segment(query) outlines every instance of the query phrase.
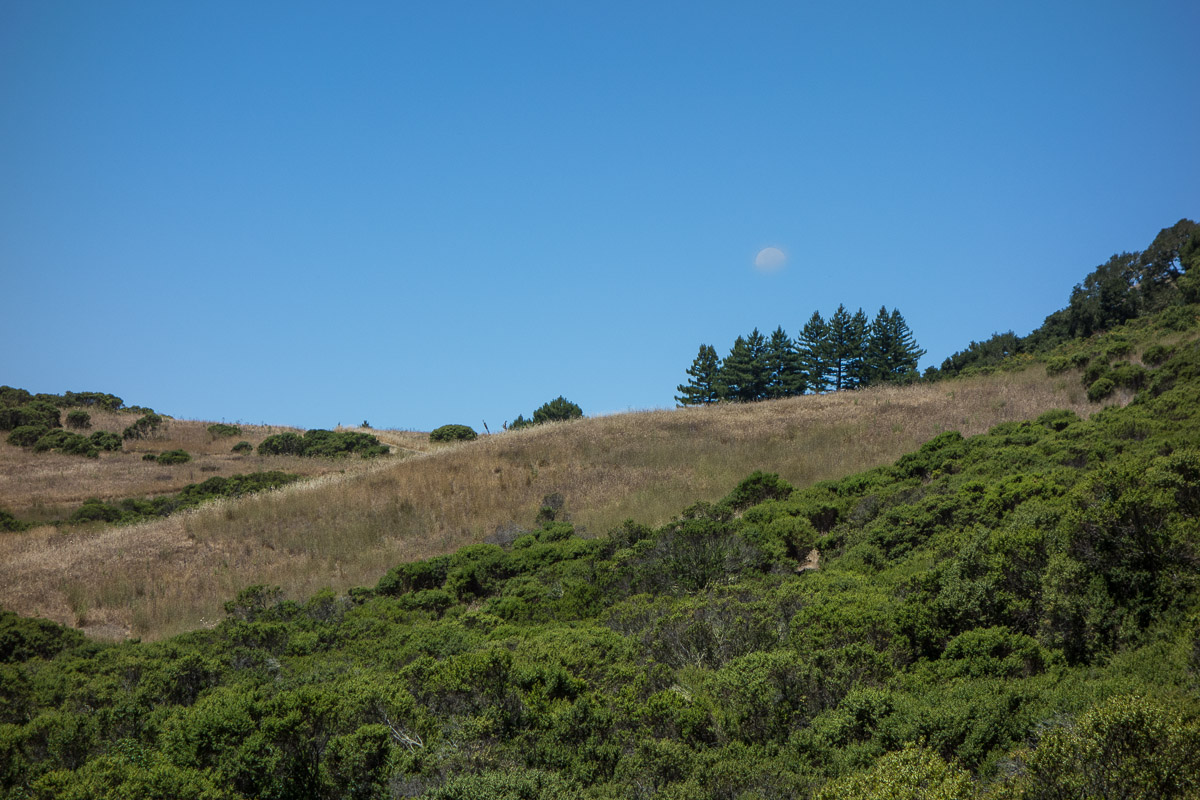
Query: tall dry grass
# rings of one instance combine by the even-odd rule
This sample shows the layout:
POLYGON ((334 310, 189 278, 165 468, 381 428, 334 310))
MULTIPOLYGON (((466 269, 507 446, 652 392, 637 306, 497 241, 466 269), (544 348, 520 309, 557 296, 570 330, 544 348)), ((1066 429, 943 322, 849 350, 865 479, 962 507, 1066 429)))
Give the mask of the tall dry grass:
MULTIPOLYGON (((211 477, 277 469, 308 476, 362 467, 362 460, 334 461, 293 457, 232 454, 232 445, 244 439, 256 447, 266 437, 297 428, 241 425, 242 433, 234 437, 215 437, 207 431, 210 422, 167 419, 160 432, 151 438, 125 441, 121 452, 101 452, 97 460, 58 453, 38 453, 0 441, 0 505, 24 519, 47 521, 64 518, 85 500, 94 497, 109 501, 132 497, 146 497, 175 492, 188 485, 211 477), (177 449, 186 450, 193 458, 187 464, 165 465, 145 461, 142 456, 177 449)), ((89 409, 92 427, 82 432, 107 431, 120 434, 138 415, 89 409)), ((426 435, 400 431, 372 431, 395 446, 399 455, 411 455, 415 448, 429 449, 426 435)))
POLYGON ((773 471, 799 487, 887 463, 940 432, 953 429, 970 436, 1005 421, 1031 418, 1051 408, 1069 408, 1084 416, 1092 411, 1075 375, 1047 379, 1039 367, 1023 372, 900 388, 879 387, 858 392, 796 398, 759 404, 630 413, 531 428, 431 450, 417 434, 390 432, 394 444, 427 451, 404 460, 373 462, 357 471, 331 473, 277 492, 210 505, 161 521, 130 527, 66 532, 47 527, 0 540, 0 604, 24 614, 37 614, 78 626, 96 636, 156 638, 211 623, 220 617, 222 602, 250 583, 274 584, 298 599, 326 586, 339 590, 374 583, 393 563, 445 553, 513 527, 530 526, 546 495, 561 494, 567 514, 583 532, 599 536, 626 518, 659 524, 696 500, 717 500, 754 469, 773 471))

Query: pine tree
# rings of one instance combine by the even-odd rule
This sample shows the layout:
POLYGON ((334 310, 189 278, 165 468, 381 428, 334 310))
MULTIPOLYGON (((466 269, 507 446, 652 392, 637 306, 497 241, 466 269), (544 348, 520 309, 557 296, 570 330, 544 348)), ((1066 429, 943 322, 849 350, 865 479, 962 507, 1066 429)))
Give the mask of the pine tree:
POLYGON ((852 316, 842 304, 829 320, 829 361, 828 374, 830 383, 835 391, 854 387, 858 378, 857 373, 861 368, 863 358, 862 351, 864 333, 862 329, 862 322, 866 316, 860 311, 852 316))
POLYGON ((889 317, 889 325, 892 345, 883 364, 888 381, 909 381, 918 377, 917 366, 920 359, 927 352, 918 346, 911 330, 897 308, 893 309, 889 317))
POLYGON ((756 327, 749 337, 739 336, 722 365, 720 373, 720 380, 723 398, 743 402, 749 402, 761 399, 764 395, 766 384, 766 376, 765 341, 756 327))
POLYGON ((765 394, 767 398, 774 399, 803 393, 805 387, 798 354, 793 342, 780 325, 772 334, 766 345, 767 382, 765 394))
POLYGON ((678 386, 679 396, 674 398, 681 407, 714 403, 720 399, 719 386, 719 378, 721 366, 714 347, 710 345, 701 345, 698 354, 692 365, 686 372, 689 377, 687 384, 678 386))
POLYGON ((818 311, 814 311, 810 319, 803 328, 796 341, 797 358, 799 365, 799 381, 809 390, 816 393, 824 391, 828 386, 827 374, 829 367, 829 327, 818 311))
POLYGON ((861 388, 870 382, 869 372, 870 368, 867 356, 867 341, 870 322, 863 310, 859 308, 852 317, 848 333, 847 352, 847 375, 848 379, 845 388, 861 388))
POLYGON ((886 382, 889 378, 889 371, 888 364, 891 353, 895 350, 896 346, 889 313, 885 306, 881 306, 869 329, 867 339, 867 383, 886 382))

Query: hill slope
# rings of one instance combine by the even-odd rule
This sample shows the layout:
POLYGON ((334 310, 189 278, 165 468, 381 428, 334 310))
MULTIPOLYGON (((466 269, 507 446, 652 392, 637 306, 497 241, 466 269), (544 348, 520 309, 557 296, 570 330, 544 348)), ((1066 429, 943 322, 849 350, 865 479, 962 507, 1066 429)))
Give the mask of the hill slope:
MULTIPOLYGON (((1001 424, 973 438, 946 431, 888 465, 795 489, 773 474, 753 473, 718 502, 693 504, 656 529, 628 522, 604 538, 581 539, 569 523, 551 521, 504 544, 473 544, 444 556, 394 566, 371 588, 319 593, 299 604, 261 585, 238 593, 219 626, 162 642, 97 645, 68 629, 0 613, 0 792, 32 798, 383 798, 421 795, 428 800, 708 798, 1195 798, 1200 792, 1200 344, 1190 336, 1155 352, 1151 371, 1116 368, 1142 385, 1132 404, 1109 406, 1086 420, 1066 409, 1001 424), (821 552, 820 569, 803 569, 814 546, 821 552)), ((615 442, 582 423, 528 437, 497 437, 488 447, 527 446, 569 435, 580 452, 615 442)), ((1091 341, 1088 367, 1108 370, 1112 341, 1091 341)))
MULTIPOLYGON (((586 533, 599 536, 628 518, 659 525, 696 500, 715 501, 752 470, 772 470, 799 487, 888 463, 944 430, 958 430, 969 436, 1006 421, 1029 419, 1051 408, 1070 408, 1084 416, 1092 410, 1074 373, 1048 377, 1039 365, 1031 369, 934 385, 891 387, 754 404, 623 414, 484 437, 473 443, 437 449, 399 432, 373 431, 389 443, 432 450, 398 463, 383 461, 342 474, 347 462, 312 463, 313 459, 244 459, 260 469, 335 471, 322 478, 275 493, 221 503, 145 525, 91 530, 45 528, 0 538, 0 605, 23 614, 45 616, 107 638, 160 636, 198 627, 219 618, 221 602, 249 584, 276 584, 297 599, 328 585, 338 591, 373 582, 394 563, 451 552, 462 546, 531 527, 547 496, 586 533)), ((100 470, 119 461, 105 453, 97 465, 77 457, 40 454, 30 468, 61 459, 73 470, 100 470)), ((19 449, 0 443, 0 458, 16 459, 19 449)), ((110 496, 140 485, 112 482, 110 496)), ((203 423, 178 423, 177 428, 194 427, 202 439, 203 423)), ((132 470, 144 470, 135 454, 132 470)))

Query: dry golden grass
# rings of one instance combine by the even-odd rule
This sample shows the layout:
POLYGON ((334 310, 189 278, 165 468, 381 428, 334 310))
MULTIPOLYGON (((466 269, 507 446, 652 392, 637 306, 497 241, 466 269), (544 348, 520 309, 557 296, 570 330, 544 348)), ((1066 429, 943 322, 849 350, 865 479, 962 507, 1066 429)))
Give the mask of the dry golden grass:
MULTIPOLYGON (((161 521, 131 527, 65 531, 47 527, 0 539, 0 606, 76 625, 96 636, 157 638, 213 622, 221 616, 221 604, 243 587, 256 583, 279 585, 298 599, 326 586, 339 590, 374 583, 392 564, 451 551, 510 527, 530 526, 545 495, 561 494, 569 517, 586 533, 600 535, 627 518, 659 524, 696 500, 716 500, 754 469, 773 471, 799 486, 888 463, 944 429, 975 435, 1000 422, 1030 418, 1052 408, 1070 408, 1084 416, 1092 411, 1074 374, 1047 379, 1039 366, 1028 371, 902 388, 883 388, 746 405, 619 414, 498 434, 473 442, 431 448, 422 433, 373 431, 389 443, 423 453, 401 460, 367 462, 271 493, 213 504, 161 521)), ((351 462, 332 462, 334 471, 351 462)))
MULTIPOLYGON (((102 452, 97 460, 58 453, 34 453, 31 449, 12 446, 0 438, 0 506, 25 519, 44 521, 64 518, 89 497, 111 500, 167 494, 214 476, 270 470, 279 470, 311 476, 362 466, 361 460, 334 461, 319 459, 232 454, 231 447, 243 439, 256 446, 268 436, 295 429, 286 427, 241 425, 241 436, 216 438, 207 432, 208 422, 167 419, 161 433, 150 439, 124 441, 123 452, 102 452), (161 465, 143 460, 145 453, 155 454, 181 448, 193 456, 190 462, 177 465, 161 465)), ((109 431, 119 434, 139 416, 127 413, 89 410, 93 426, 82 433, 109 431)), ((373 432, 397 447, 400 454, 411 455, 412 448, 427 440, 427 435, 401 431, 373 432)))

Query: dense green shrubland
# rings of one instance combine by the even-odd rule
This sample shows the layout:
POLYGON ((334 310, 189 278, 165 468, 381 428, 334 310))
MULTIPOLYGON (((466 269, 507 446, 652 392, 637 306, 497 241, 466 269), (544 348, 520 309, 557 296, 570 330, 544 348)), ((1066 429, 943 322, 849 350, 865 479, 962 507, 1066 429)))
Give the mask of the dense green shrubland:
POLYGON ((1106 408, 1087 421, 1062 410, 967 438, 947 431, 890 466, 795 491, 774 475, 755 473, 717 504, 696 504, 656 531, 630 521, 603 539, 581 539, 567 522, 551 519, 503 545, 478 544, 453 554, 392 567, 374 587, 292 601, 271 587, 251 587, 227 604, 228 618, 216 627, 154 644, 96 645, 54 625, 4 615, 0 627, 0 788, 8 797, 521 798, 985 798, 1195 797, 1200 788, 1200 344, 1184 340, 1151 359, 1132 405, 1106 408), (821 568, 798 571, 814 546, 821 568))

